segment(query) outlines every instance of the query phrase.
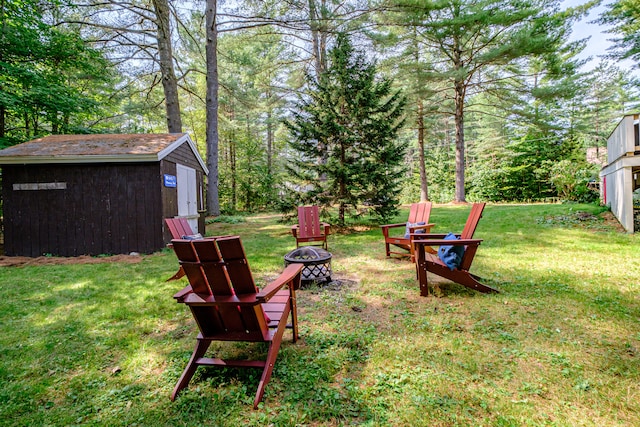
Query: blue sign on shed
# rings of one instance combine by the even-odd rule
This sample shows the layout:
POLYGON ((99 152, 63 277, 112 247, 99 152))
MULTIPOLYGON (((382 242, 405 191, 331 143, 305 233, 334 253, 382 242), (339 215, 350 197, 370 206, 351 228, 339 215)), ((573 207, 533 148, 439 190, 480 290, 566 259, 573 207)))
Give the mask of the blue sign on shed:
POLYGON ((165 187, 174 188, 177 186, 177 180, 175 175, 165 174, 164 175, 164 185, 165 187))

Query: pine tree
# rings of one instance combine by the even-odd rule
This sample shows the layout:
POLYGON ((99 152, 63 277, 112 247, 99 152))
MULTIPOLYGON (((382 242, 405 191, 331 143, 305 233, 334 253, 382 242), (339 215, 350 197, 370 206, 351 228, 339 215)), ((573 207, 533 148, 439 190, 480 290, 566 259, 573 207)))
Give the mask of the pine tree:
MULTIPOLYGON (((559 13, 557 7, 558 0, 447 0, 435 1, 413 0, 389 0, 384 3, 388 6, 386 17, 390 24, 415 27, 419 36, 417 41, 436 58, 424 72, 428 79, 447 89, 441 92, 445 100, 453 100, 453 110, 441 111, 454 117, 456 129, 456 165, 454 202, 466 202, 465 187, 466 150, 465 135, 465 116, 469 108, 469 97, 502 86, 509 80, 520 77, 518 63, 529 58, 538 58, 543 60, 548 72, 556 72, 557 53, 568 37, 569 22, 582 13, 583 9, 559 13)), ((449 107, 443 99, 440 105, 449 107)))
POLYGON ((347 36, 339 33, 335 46, 329 53, 330 66, 316 79, 309 77, 310 88, 307 99, 300 100, 291 120, 286 123, 292 135, 291 147, 300 154, 295 156, 289 168, 292 174, 311 188, 305 195, 310 201, 326 206, 334 205, 338 207, 338 225, 344 225, 346 212, 364 203, 370 205, 379 217, 387 219, 397 212, 400 181, 403 173, 402 166, 405 149, 395 138, 403 123, 402 115, 405 101, 401 94, 393 91, 389 80, 376 80, 376 66, 367 62, 363 54, 356 52, 347 36))
POLYGON ((601 24, 613 26, 607 32, 620 36, 613 39, 612 56, 621 59, 630 59, 636 62, 640 67, 640 0, 616 0, 606 6, 607 10, 605 11, 597 22, 601 24))

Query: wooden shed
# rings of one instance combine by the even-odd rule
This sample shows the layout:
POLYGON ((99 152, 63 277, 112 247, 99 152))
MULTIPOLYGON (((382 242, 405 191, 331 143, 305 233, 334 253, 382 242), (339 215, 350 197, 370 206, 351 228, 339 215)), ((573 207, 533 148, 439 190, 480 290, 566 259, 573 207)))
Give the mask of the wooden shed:
POLYGON ((640 230, 640 114, 630 114, 623 117, 618 125, 609 137, 607 143, 607 164, 601 169, 600 176, 601 183, 600 188, 602 202, 610 207, 612 212, 617 218, 626 231, 632 233, 640 230))
POLYGON ((4 224, 4 252, 10 256, 39 256, 49 254, 59 256, 142 253, 151 253, 164 247, 171 237, 163 218, 182 216, 187 218, 197 233, 199 213, 204 208, 204 176, 209 172, 188 134, 176 134, 138 134, 52 135, 0 150, 4 224))

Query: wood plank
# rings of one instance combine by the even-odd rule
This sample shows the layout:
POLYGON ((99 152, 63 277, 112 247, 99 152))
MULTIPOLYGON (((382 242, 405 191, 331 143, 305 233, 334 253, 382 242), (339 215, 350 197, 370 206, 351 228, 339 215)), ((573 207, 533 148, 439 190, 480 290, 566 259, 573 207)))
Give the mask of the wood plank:
POLYGON ((229 237, 217 239, 217 242, 220 253, 225 262, 229 279, 234 290, 237 295, 255 293, 258 291, 249 268, 244 249, 238 236, 229 237))

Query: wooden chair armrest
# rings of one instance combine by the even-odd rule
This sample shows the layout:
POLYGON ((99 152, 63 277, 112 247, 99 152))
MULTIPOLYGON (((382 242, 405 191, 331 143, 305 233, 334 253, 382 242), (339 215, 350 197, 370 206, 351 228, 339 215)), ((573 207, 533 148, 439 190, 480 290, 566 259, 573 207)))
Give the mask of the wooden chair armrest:
POLYGON ((436 224, 432 223, 428 223, 428 224, 421 225, 417 225, 409 227, 410 234, 421 234, 423 235, 428 233, 415 233, 415 230, 421 230, 419 229, 425 230, 428 232, 436 224))
POLYGON ((397 224, 391 224, 383 225, 379 226, 383 229, 386 229, 396 227, 406 227, 406 223, 395 223, 397 224))
POLYGON ((284 285, 288 285, 292 293, 295 286, 295 282, 300 280, 301 271, 305 265, 294 263, 287 266, 280 275, 280 276, 270 283, 257 294, 255 299, 259 302, 264 303, 274 296, 284 285))
POLYGON ((299 225, 297 224, 291 226, 291 230, 293 237, 297 237, 297 233, 299 229, 299 225))
MULTIPOLYGON (((484 240, 480 239, 460 239, 452 240, 436 239, 431 240, 414 240, 413 243, 417 246, 447 246, 445 245, 457 246, 466 245, 464 246, 473 245, 478 245, 484 240)), ((420 236, 421 234, 410 235, 413 236, 420 236)))
POLYGON ((381 225, 381 230, 384 237, 387 238, 389 237, 389 230, 392 228, 406 227, 406 223, 396 223, 398 224, 393 224, 381 225))
MULTIPOLYGON (((421 240, 440 240, 447 236, 448 233, 411 233, 410 235, 412 239, 413 240, 417 242, 421 240)), ((460 233, 454 233, 458 238, 460 237, 460 233)))
POLYGON ((323 222, 320 223, 320 224, 324 229, 324 233, 325 235, 329 235, 330 233, 330 224, 323 222))
POLYGON ((191 285, 187 285, 187 286, 175 294, 174 294, 173 298, 180 302, 184 299, 185 295, 190 294, 188 293, 192 292, 192 288, 191 285))

